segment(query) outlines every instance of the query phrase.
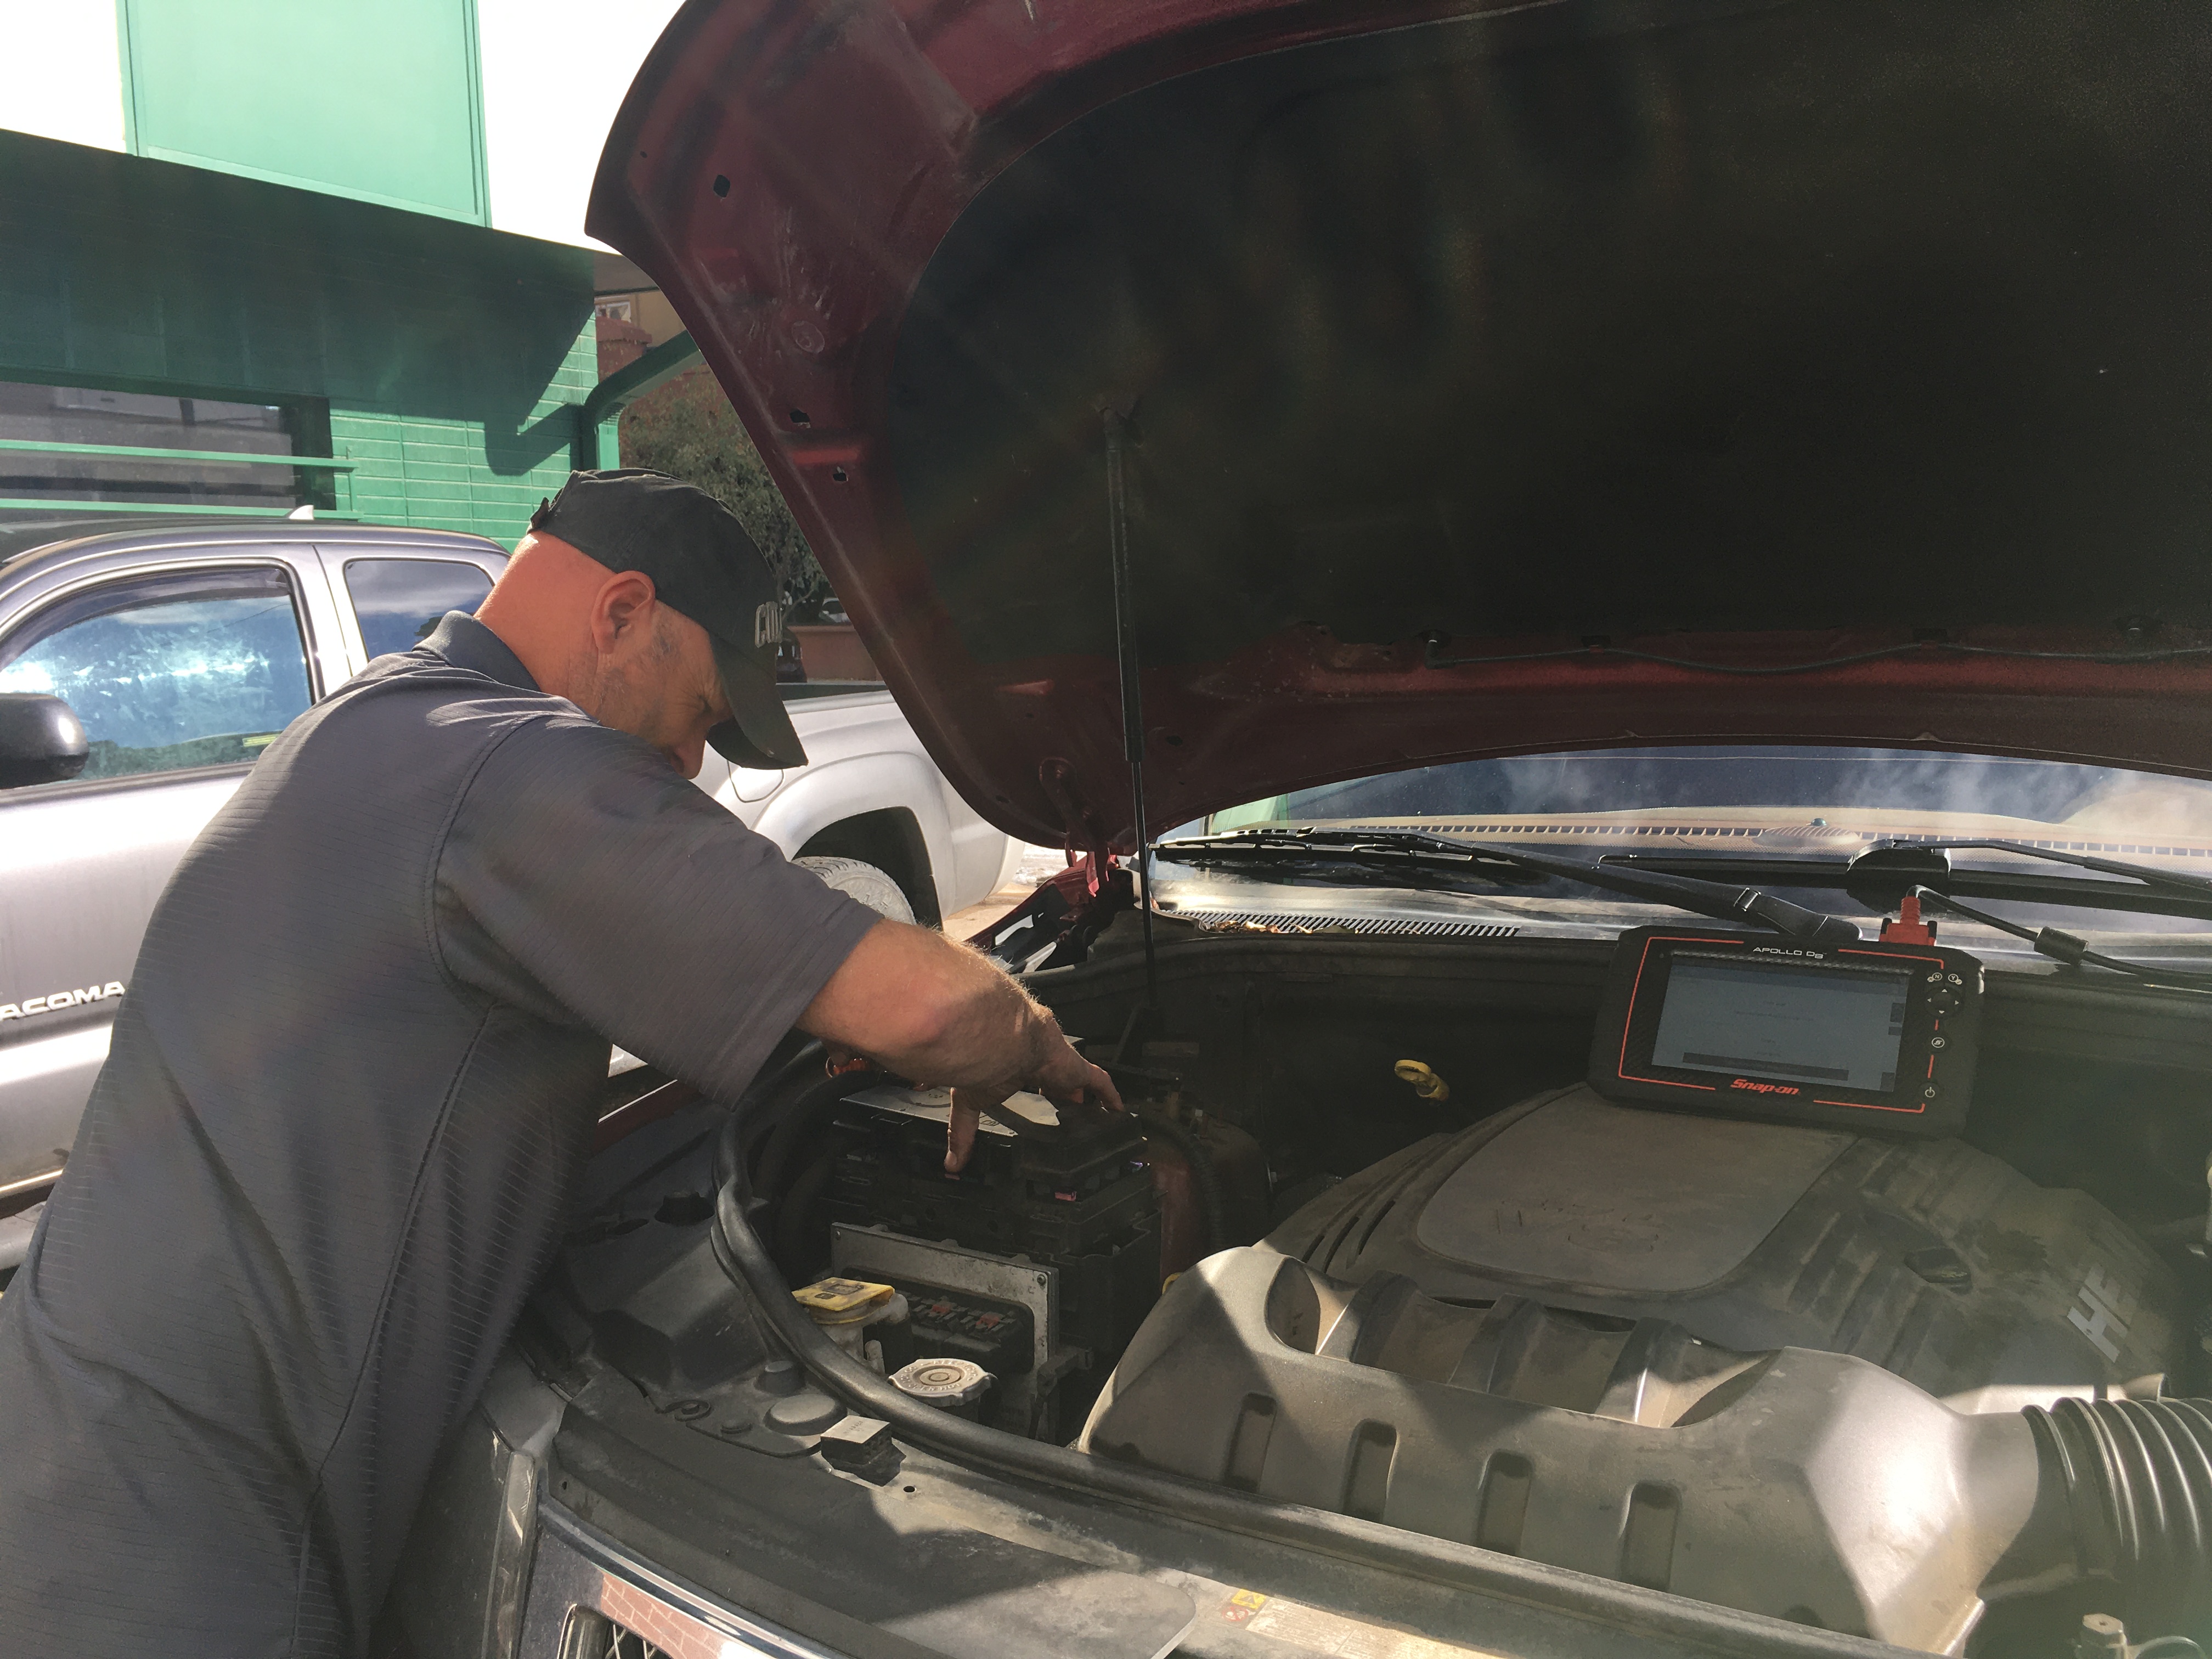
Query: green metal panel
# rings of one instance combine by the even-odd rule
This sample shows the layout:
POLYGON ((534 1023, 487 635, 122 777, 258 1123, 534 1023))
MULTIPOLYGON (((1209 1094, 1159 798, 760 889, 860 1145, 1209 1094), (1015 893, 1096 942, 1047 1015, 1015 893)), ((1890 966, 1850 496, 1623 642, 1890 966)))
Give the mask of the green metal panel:
POLYGON ((334 459, 289 454, 264 454, 238 451, 198 451, 164 447, 124 446, 42 441, 0 439, 0 451, 136 459, 167 463, 220 462, 224 464, 343 471, 352 471, 351 465, 334 459))
POLYGON ((474 0, 119 0, 128 143, 135 153, 480 223, 489 222, 474 0))
POLYGON ((237 506, 218 506, 184 502, 133 502, 96 501, 71 501, 35 497, 19 498, 0 497, 0 509, 20 509, 40 513, 78 511, 97 515, 136 513, 234 517, 252 516, 287 519, 293 509, 237 506))
POLYGON ((334 461, 335 512, 371 520, 476 532, 513 544, 539 501, 567 477, 580 406, 597 382, 590 252, 422 216, 0 131, 0 377, 260 400, 326 399, 334 461))

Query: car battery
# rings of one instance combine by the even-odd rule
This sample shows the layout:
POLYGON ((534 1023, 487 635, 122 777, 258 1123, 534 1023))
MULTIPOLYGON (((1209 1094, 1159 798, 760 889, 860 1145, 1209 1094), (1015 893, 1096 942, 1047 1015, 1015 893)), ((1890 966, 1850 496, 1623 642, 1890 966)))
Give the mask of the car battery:
MULTIPOLYGON (((1134 1118, 1103 1110, 1071 1114, 1066 1126, 1036 1135, 1016 1133, 992 1119, 984 1119, 967 1168, 955 1176, 944 1170, 947 1093, 886 1086, 859 1091, 839 1112, 842 1149, 823 1202, 829 1218, 1056 1267, 1060 1274, 1060 1328, 1052 1339, 1106 1357, 1118 1354, 1157 1298, 1158 1285, 1158 1210, 1143 1139, 1134 1118)), ((1012 1107, 1038 1121, 1054 1114, 1048 1103, 1036 1097, 1017 1097, 1012 1107)))

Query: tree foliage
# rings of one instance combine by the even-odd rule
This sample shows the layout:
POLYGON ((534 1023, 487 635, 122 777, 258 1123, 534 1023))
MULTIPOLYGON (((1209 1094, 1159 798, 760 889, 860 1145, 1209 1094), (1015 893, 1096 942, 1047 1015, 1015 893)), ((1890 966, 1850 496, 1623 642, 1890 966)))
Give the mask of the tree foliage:
POLYGON ((838 607, 832 590, 744 428, 711 374, 696 368, 635 402, 622 416, 620 442, 623 465, 653 469, 692 483, 726 505, 750 534, 776 575, 793 622, 812 623, 838 607))

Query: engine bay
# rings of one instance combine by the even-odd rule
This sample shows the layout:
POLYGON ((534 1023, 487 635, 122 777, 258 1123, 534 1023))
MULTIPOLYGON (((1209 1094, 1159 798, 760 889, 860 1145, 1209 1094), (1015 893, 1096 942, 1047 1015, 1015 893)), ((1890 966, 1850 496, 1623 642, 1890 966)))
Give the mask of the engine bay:
POLYGON ((1652 1001, 1645 929, 1608 951, 1577 941, 1213 940, 1161 953, 1162 1015, 1133 1019, 1141 981, 1132 952, 1110 933, 1083 965, 1034 975, 1033 987, 1123 1088, 1128 1118, 1017 1102, 1031 1127, 988 1122, 967 1172, 943 1173, 944 1098, 877 1073, 830 1077, 802 1054, 742 1103, 602 1157, 570 1245, 537 1305, 549 1345, 596 1353, 702 1433, 872 1479, 889 1441, 855 1448, 844 1408, 778 1356, 702 1240, 715 1188, 738 1182, 752 1226, 818 1328, 913 1398, 1014 1434, 1220 1486, 1731 1607, 1938 1653, 2062 1652, 2086 1613, 2123 1613, 2140 1637, 2195 1630, 2204 1616, 2212 1419, 2185 1397, 2205 1391, 2202 1319, 2212 1042, 2195 994, 1980 970, 1956 951, 1874 986, 1893 965, 1790 961, 1730 985, 1703 965, 1744 935, 1673 928, 1689 1012, 1742 1015, 1727 1042, 1652 1001), (1697 1090, 1686 1108, 1620 1085, 1623 1070, 1697 1090), (1829 1032, 1820 1000, 1832 984, 1858 1030, 1829 1032))

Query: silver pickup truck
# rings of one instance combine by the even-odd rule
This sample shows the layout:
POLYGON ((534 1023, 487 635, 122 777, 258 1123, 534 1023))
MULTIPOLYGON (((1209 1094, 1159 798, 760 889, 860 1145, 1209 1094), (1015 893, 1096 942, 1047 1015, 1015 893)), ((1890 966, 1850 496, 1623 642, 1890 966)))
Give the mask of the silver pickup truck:
MULTIPOLYGON (((351 524, 142 518, 0 526, 0 693, 42 693, 65 700, 84 726, 90 757, 75 779, 0 788, 0 1273, 19 1261, 30 1230, 24 1200, 53 1182, 68 1152, 152 906, 180 855, 283 726, 378 655, 410 647, 448 610, 473 611, 503 565, 503 550, 478 537, 351 524)), ((810 764, 796 771, 747 772, 710 753, 697 783, 744 821, 857 896, 928 924, 983 898, 1010 872, 1020 845, 979 818, 946 783, 888 693, 877 687, 817 684, 788 688, 810 764)))

